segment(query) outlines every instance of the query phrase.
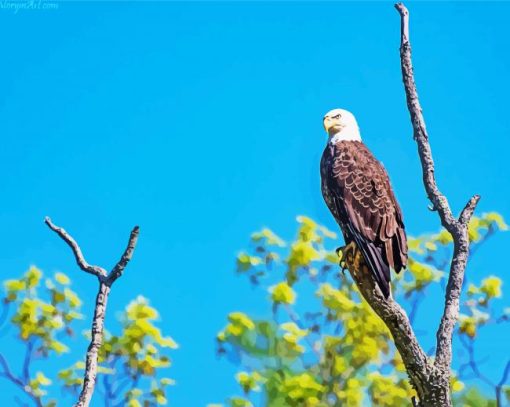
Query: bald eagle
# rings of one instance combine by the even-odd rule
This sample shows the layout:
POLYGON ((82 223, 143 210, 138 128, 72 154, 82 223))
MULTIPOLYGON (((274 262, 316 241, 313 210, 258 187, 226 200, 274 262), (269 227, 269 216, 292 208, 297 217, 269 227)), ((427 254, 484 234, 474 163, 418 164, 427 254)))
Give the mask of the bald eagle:
POLYGON ((320 163, 322 194, 329 209, 342 230, 346 246, 358 248, 366 264, 382 293, 387 299, 390 293, 390 267, 398 273, 407 266, 407 242, 402 213, 391 187, 387 173, 382 165, 362 142, 356 120, 352 113, 342 109, 334 109, 326 114, 323 121, 324 127, 329 137, 320 163))

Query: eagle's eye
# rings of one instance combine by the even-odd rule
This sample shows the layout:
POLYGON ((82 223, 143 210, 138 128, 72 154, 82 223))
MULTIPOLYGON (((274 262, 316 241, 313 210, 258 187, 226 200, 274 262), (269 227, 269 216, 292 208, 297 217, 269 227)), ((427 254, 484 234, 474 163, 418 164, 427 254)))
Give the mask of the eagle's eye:
POLYGON ((339 119, 342 117, 340 116, 342 115, 338 114, 334 116, 333 115, 333 119, 339 119))

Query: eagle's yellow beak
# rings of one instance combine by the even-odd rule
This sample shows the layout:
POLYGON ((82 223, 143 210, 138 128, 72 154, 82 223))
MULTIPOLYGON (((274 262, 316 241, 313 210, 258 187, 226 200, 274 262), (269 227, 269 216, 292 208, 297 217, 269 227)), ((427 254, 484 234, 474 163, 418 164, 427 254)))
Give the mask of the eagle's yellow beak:
POLYGON ((336 132, 340 131, 343 127, 339 119, 332 118, 330 117, 326 117, 323 122, 324 127, 327 133, 329 134, 331 129, 335 128, 336 132))
POLYGON ((333 122, 330 118, 326 117, 323 122, 323 126, 324 126, 326 132, 329 133, 329 128, 330 130, 334 123, 333 122))

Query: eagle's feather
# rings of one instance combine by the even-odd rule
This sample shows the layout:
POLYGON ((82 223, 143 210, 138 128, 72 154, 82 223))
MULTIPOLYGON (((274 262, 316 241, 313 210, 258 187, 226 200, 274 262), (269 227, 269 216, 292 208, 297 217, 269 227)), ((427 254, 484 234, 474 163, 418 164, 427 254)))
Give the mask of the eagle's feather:
POLYGON ((340 140, 327 145, 322 157, 321 164, 322 192, 327 205, 342 229, 346 243, 355 242, 362 254, 381 290, 386 297, 389 295, 390 267, 398 273, 407 265, 407 243, 401 210, 395 198, 385 169, 361 141, 350 141, 340 140))

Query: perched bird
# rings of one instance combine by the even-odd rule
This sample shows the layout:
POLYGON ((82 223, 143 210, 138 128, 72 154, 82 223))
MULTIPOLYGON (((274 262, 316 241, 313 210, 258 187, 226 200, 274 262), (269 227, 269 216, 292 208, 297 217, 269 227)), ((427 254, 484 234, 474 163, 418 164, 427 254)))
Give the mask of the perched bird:
POLYGON ((383 166, 372 154, 361 140, 359 128, 353 114, 343 109, 334 109, 327 113, 322 121, 329 138, 320 163, 322 194, 329 209, 343 232, 346 248, 359 250, 365 263, 386 299, 390 293, 390 267, 398 273, 406 267, 408 255, 407 240, 401 210, 392 190, 388 176, 383 166))

